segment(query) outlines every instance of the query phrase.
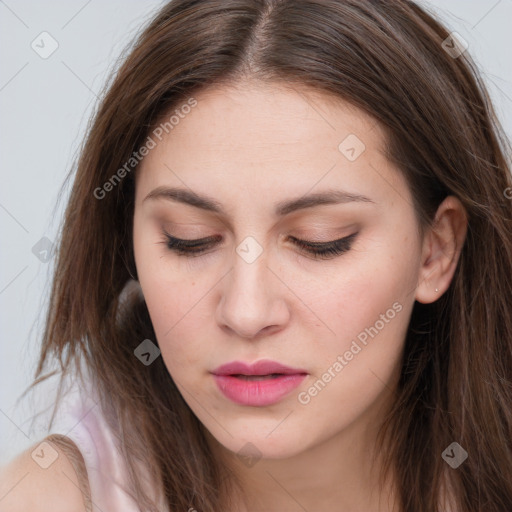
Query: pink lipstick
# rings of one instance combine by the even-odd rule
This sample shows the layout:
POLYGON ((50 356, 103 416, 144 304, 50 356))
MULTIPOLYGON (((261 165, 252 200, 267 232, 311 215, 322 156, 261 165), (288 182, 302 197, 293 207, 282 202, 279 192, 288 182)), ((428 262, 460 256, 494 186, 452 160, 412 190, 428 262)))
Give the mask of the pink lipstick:
POLYGON ((252 406, 266 406, 276 403, 298 386, 308 374, 306 370, 302 369, 292 368, 270 360, 261 360, 251 364, 235 361, 222 365, 212 372, 215 381, 220 391, 228 398, 237 404, 252 406))

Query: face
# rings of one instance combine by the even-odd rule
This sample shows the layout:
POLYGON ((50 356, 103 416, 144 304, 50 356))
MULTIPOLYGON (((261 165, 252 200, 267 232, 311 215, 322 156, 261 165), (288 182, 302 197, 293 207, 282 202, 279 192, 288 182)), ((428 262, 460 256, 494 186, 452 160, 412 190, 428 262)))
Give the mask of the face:
POLYGON ((213 437, 233 453, 252 443, 266 459, 288 457, 371 422, 398 375, 405 336, 414 302, 421 257, 421 242, 410 192, 401 174, 384 158, 384 134, 373 119, 343 101, 306 89, 293 89, 280 85, 247 83, 239 87, 209 89, 195 96, 197 102, 151 149, 137 171, 133 240, 138 276, 165 364, 188 405, 213 437), (250 364, 264 360, 277 363, 250 369, 242 365, 219 368, 231 362, 250 364))

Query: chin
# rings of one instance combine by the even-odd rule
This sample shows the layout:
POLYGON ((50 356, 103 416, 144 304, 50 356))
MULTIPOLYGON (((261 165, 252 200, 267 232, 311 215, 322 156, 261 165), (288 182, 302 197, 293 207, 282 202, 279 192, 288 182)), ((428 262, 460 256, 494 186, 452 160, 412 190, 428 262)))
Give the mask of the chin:
POLYGON ((299 437, 295 437, 283 430, 279 435, 274 431, 269 437, 268 433, 272 430, 266 428, 260 431, 253 431, 249 432, 245 429, 238 433, 226 426, 227 430, 233 435, 231 436, 223 431, 218 435, 213 436, 216 442, 223 446, 223 448, 240 458, 243 463, 246 459, 250 463, 260 459, 284 459, 292 457, 303 451, 307 448, 305 441, 299 437))

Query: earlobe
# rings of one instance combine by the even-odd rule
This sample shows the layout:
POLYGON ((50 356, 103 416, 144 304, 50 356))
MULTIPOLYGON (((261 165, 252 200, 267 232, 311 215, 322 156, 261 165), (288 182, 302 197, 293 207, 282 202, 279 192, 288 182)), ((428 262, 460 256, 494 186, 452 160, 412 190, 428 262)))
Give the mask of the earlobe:
POLYGON ((454 196, 448 196, 440 205, 437 210, 433 226, 428 230, 424 237, 421 264, 419 271, 415 299, 419 302, 427 304, 435 301, 448 289, 456 269, 466 236, 468 220, 466 210, 460 201, 454 196))

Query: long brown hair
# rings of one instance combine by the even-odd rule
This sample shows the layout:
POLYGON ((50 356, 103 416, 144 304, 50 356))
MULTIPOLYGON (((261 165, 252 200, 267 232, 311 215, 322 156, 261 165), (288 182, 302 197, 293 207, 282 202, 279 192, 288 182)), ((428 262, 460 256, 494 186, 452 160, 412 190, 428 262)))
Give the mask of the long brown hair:
POLYGON ((395 470, 399 504, 403 512, 438 512, 444 477, 448 477, 455 511, 504 512, 512 507, 512 187, 509 141, 505 137, 479 73, 467 51, 458 56, 445 50, 450 33, 435 17, 409 0, 173 0, 164 6, 142 32, 103 96, 81 152, 60 236, 54 278, 36 379, 41 379, 55 355, 65 374, 81 356, 92 375, 129 469, 134 496, 143 510, 157 510, 144 483, 148 477, 162 492, 169 510, 226 511, 234 478, 211 453, 203 427, 186 404, 160 357, 148 367, 134 357, 134 350, 145 338, 157 342, 145 303, 136 294, 120 297, 128 280, 137 278, 132 245, 135 165, 116 175, 123 178, 104 186, 146 141, 157 121, 207 87, 248 77, 271 82, 309 86, 357 106, 381 123, 387 134, 388 158, 403 172, 414 195, 414 205, 422 229, 431 225, 436 208, 448 194, 460 199, 468 214, 468 233, 450 289, 433 304, 415 303, 408 330, 396 402, 380 431, 379 444, 385 459, 383 475, 395 470), (448 470, 441 453, 456 440, 470 455, 457 470, 448 470), (143 479, 136 464, 143 463, 148 472, 143 479))

